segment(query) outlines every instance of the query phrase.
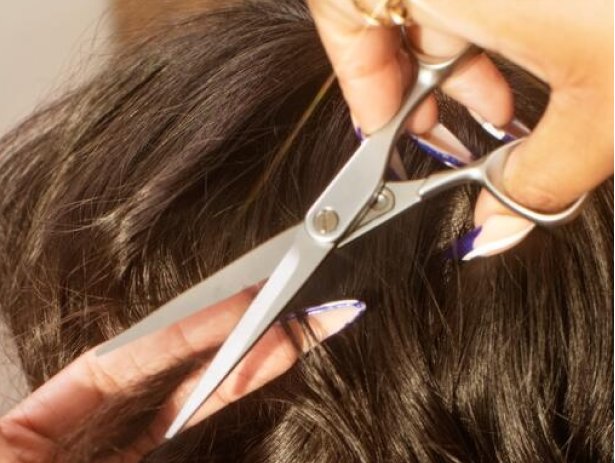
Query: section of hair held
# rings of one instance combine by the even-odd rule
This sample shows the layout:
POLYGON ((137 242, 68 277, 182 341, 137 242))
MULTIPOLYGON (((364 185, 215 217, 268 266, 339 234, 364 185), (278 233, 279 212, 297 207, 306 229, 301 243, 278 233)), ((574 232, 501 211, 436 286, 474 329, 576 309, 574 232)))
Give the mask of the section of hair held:
MULTIPOLYGON (((81 353, 126 328, 163 303, 288 226, 295 224, 358 144, 339 89, 335 85, 318 101, 308 118, 302 118, 331 71, 303 1, 260 0, 193 15, 114 55, 108 67, 88 84, 35 116, 0 141, 0 308, 14 336, 31 387, 37 387, 81 353)), ((593 193, 578 221, 554 230, 535 230, 520 246, 500 256, 461 264, 444 257, 452 240, 470 229, 475 187, 465 187, 438 197, 334 255, 289 306, 289 310, 349 296, 366 302, 368 309, 360 321, 303 358, 287 375, 236 403, 148 455, 143 461, 348 462, 432 461, 477 462, 612 461, 612 257, 613 212, 611 181, 593 193)), ((145 429, 166 397, 195 365, 193 360, 126 392, 64 443, 66 461, 92 461, 119 451, 145 429)), ((531 127, 538 119, 549 96, 544 86, 507 63, 500 63, 515 90, 518 117, 531 127)), ((496 145, 462 108, 440 95, 443 122, 475 153, 485 153, 496 145)), ((419 177, 442 168, 405 136, 398 147, 410 176, 419 177)))

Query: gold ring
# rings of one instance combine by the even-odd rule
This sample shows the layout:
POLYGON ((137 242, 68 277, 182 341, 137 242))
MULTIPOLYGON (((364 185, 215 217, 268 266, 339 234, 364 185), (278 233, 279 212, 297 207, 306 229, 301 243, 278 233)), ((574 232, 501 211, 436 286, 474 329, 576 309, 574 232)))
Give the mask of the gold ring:
POLYGON ((390 27, 404 25, 410 23, 410 18, 408 8, 405 0, 378 0, 376 4, 373 8, 366 7, 363 0, 352 0, 353 5, 361 14, 368 26, 390 27))

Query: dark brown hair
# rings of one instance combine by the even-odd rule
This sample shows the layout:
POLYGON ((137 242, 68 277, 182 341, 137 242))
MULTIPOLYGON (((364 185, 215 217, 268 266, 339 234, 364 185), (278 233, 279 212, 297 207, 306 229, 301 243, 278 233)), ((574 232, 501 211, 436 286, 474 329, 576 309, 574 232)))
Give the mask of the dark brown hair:
MULTIPOLYGON (((82 352, 121 331, 164 302, 274 234, 297 222, 357 145, 344 101, 336 85, 326 93, 299 131, 296 125, 331 72, 305 5, 293 0, 259 0, 193 16, 114 56, 105 70, 88 84, 35 116, 0 141, 0 309, 14 336, 31 387, 37 387, 82 352)), ((502 255, 461 264, 445 255, 453 239, 470 229, 475 187, 463 187, 427 202, 334 256, 288 308, 295 309, 341 296, 365 300, 368 310, 359 322, 309 355, 281 379, 233 405, 149 456, 146 461, 234 461, 307 462, 441 461, 459 462, 612 461, 612 225, 613 221, 612 182, 607 182, 593 194, 578 221, 555 230, 535 230, 522 245, 502 255)), ((500 63, 516 93, 517 115, 531 126, 537 121, 549 95, 543 85, 508 64, 500 63)), ((440 95, 443 121, 477 154, 496 146, 462 108, 440 95)), ((420 177, 442 167, 405 136, 398 145, 410 176, 420 177)), ((123 444, 86 433, 72 451, 85 462, 123 444)), ((139 399, 144 404, 170 384, 160 380, 139 399)), ((124 410, 124 427, 137 415, 139 406, 124 410)))

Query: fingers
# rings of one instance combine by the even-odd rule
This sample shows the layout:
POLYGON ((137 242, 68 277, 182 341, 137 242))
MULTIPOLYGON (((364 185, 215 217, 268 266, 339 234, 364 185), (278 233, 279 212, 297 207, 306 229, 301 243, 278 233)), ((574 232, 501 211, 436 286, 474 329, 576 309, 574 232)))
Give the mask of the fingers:
POLYGON ((438 108, 435 96, 429 95, 413 113, 411 114, 406 122, 406 127, 412 134, 424 134, 431 130, 438 122, 438 108))
MULTIPOLYGON (((505 79, 490 59, 485 54, 481 55, 457 71, 442 84, 441 89, 450 96, 469 109, 473 110, 487 120, 496 125, 505 125, 513 116, 513 100, 512 93, 505 79)), ((416 50, 429 56, 446 59, 459 53, 467 46, 467 42, 457 37, 429 27, 412 26, 408 28, 408 34, 412 44, 416 50)))
POLYGON ((498 126, 504 125, 512 119, 514 112, 513 97, 508 83, 494 64, 486 55, 482 54, 466 66, 462 67, 443 83, 442 90, 464 106, 477 113, 485 119, 498 126))
MULTIPOLYGON (((323 0, 310 0, 309 4, 312 11, 324 45, 330 58, 355 122, 363 133, 371 133, 387 123, 398 109, 408 86, 412 72, 411 65, 407 56, 401 49, 400 29, 374 28, 366 26, 363 18, 349 1, 323 0)), ((485 55, 449 79, 442 88, 448 94, 495 124, 505 124, 512 116, 512 97, 506 82, 493 64, 485 55)), ((412 27, 407 30, 414 46, 428 55, 438 57, 449 57, 461 51, 467 42, 432 28, 412 27)), ((426 132, 437 123, 437 109, 433 96, 423 103, 414 113, 406 126, 414 133, 426 132)))
POLYGON ((584 193, 594 188, 613 173, 613 147, 612 128, 613 124, 612 87, 610 92, 592 96, 590 92, 554 92, 544 116, 530 138, 512 153, 504 172, 504 184, 508 192, 519 202, 537 210, 546 211, 558 211, 571 203, 584 193), (578 110, 584 107, 592 108, 591 112, 578 110))
MULTIPOLYGON (((254 296, 256 290, 250 289, 186 319, 174 326, 138 340, 104 356, 96 356, 94 349, 83 355, 26 399, 0 421, 0 438, 6 440, 11 449, 24 457, 23 461, 47 461, 57 450, 56 442, 82 425, 107 399, 124 389, 144 381, 155 374, 214 346, 220 345, 237 323, 254 296)), ((299 357, 293 340, 297 340, 303 351, 307 351, 319 342, 336 333, 362 313, 366 306, 356 301, 343 301, 338 304, 329 304, 307 312, 310 325, 316 336, 315 342, 302 331, 297 321, 290 322, 293 338, 291 339, 278 323, 270 329, 199 412, 193 422, 199 421, 225 406, 260 387, 289 369, 299 357)), ((162 440, 164 433, 198 378, 196 374, 176 391, 151 429, 127 451, 137 460, 137 456, 151 449, 162 440)))
POLYGON ((171 327, 138 340, 99 358, 93 349, 80 357, 37 390, 2 419, 3 425, 7 423, 54 441, 82 422, 108 397, 119 391, 171 366, 182 359, 186 359, 197 352, 219 345, 224 340, 254 296, 254 290, 247 290, 194 315, 171 327))
MULTIPOLYGON (((563 209, 587 191, 598 185, 613 173, 613 144, 611 128, 613 123, 612 106, 604 100, 612 101, 612 96, 604 98, 608 92, 556 92, 552 96, 547 112, 531 136, 512 153, 503 173, 504 185, 509 194, 520 203, 539 211, 558 211, 563 209), (598 116, 595 120, 590 120, 584 111, 574 110, 590 104, 598 116)), ((484 190, 477 201, 475 213, 478 234, 472 240, 472 245, 464 247, 468 252, 462 259, 467 260, 475 257, 492 255, 506 250, 522 241, 534 227, 533 223, 514 214, 484 190)))
MULTIPOLYGON (((289 322, 291 337, 279 323, 271 327, 220 386, 214 395, 207 400, 188 424, 189 427, 201 421, 231 403, 268 383, 288 370, 298 359, 302 351, 306 352, 341 330, 360 316, 365 309, 365 304, 355 300, 331 302, 306 311, 308 323, 314 334, 314 338, 308 335, 297 320, 289 322)), ((158 424, 156 433, 165 431, 181 408, 203 373, 203 370, 198 372, 188 381, 183 384, 172 397, 164 411, 164 415, 158 424)))
POLYGON ((532 222, 512 214, 491 195, 485 191, 482 191, 478 203, 478 207, 475 222, 477 226, 472 230, 455 241, 451 249, 451 255, 460 260, 467 261, 477 258, 490 256, 501 253, 513 247, 522 241, 532 231, 535 226, 532 222), (489 215, 484 215, 485 210, 489 210, 489 215))
MULTIPOLYGON (((549 83, 553 90, 546 114, 534 133, 511 156, 504 173, 504 184, 510 195, 524 205, 542 211, 555 211, 564 207, 613 173, 612 4, 606 2, 598 8, 586 9, 575 3, 566 6, 547 0, 528 9, 527 4, 485 0, 468 3, 446 0, 416 0, 409 3, 411 16, 416 25, 409 28, 408 33, 414 47, 430 56, 449 57, 459 52, 466 44, 459 37, 501 53, 549 83), (558 24, 558 34, 551 33, 554 24, 558 24)), ((399 38, 393 29, 366 29, 351 1, 312 0, 310 4, 324 42, 352 111, 360 124, 367 124, 367 132, 381 126, 393 115, 401 100, 408 72, 404 67, 399 38)), ((491 61, 484 55, 453 74, 441 87, 444 91, 472 111, 475 116, 495 128, 503 126, 513 118, 513 98, 506 81, 491 61)), ((533 227, 532 223, 511 216, 509 210, 482 194, 476 212, 476 223, 482 230, 471 239, 490 253, 497 252, 524 238, 533 227)), ((406 124, 415 133, 428 132, 437 120, 437 110, 432 100, 427 100, 406 124)), ((364 0, 367 8, 377 5, 377 0, 364 0)))
MULTIPOLYGON (((302 352, 306 352, 329 337, 337 333, 360 316, 365 309, 365 305, 359 301, 349 300, 333 302, 304 311, 315 338, 309 337, 297 321, 290 321, 288 325, 292 336, 278 322, 272 326, 187 424, 188 428, 202 421, 227 405, 258 389, 290 369, 302 352)), ((183 406, 207 368, 207 366, 191 375, 173 394, 151 427, 131 447, 132 460, 139 461, 141 457, 161 443, 168 428, 183 406)))
MULTIPOLYGON (((518 202, 539 211, 560 211, 587 192, 596 187, 613 173, 613 127, 612 86, 610 90, 568 91, 554 91, 545 114, 534 131, 511 155, 505 167, 503 178, 506 191, 518 202), (592 113, 578 109, 591 106, 592 113)), ((489 195, 482 194, 476 206, 475 222, 480 225, 493 215, 512 213, 489 195)))
MULTIPOLYGON (((399 29, 374 28, 366 26, 362 17, 352 5, 351 1, 325 0, 308 0, 322 40, 350 109, 355 124, 365 134, 373 133, 387 123, 397 111, 411 79, 412 69, 409 58, 401 48, 401 33, 399 29)), ((417 134, 429 129, 437 121, 437 110, 434 98, 429 98, 415 112, 407 126, 417 134)))
POLYGON ((57 447, 54 442, 17 423, 2 419, 0 422, 0 461, 5 462, 36 463, 52 461, 52 458, 55 454, 57 447))
MULTIPOLYGON (((412 4, 412 16, 423 25, 452 32, 487 48, 498 51, 549 83, 552 89, 551 99, 545 115, 528 140, 515 151, 507 164, 504 179, 507 190, 519 202, 539 210, 550 211, 561 209, 612 174, 613 78, 612 2, 603 2, 586 9, 578 2, 563 3, 550 0, 533 4, 530 10, 524 2, 504 2, 489 0, 477 0, 470 4, 448 0, 414 0, 412 4)), ((507 211, 499 206, 483 203, 477 207, 477 223, 482 223, 492 214, 507 211)), ((508 117, 496 121, 497 113, 487 113, 490 108, 480 108, 466 101, 468 106, 493 125, 502 125, 508 117)), ((491 72, 483 70, 483 77, 491 72)))
POLYGON ((401 37, 398 31, 391 29, 365 27, 360 16, 350 2, 333 0, 309 0, 309 4, 325 47, 354 118, 364 133, 370 133, 381 127, 395 114, 404 92, 407 69, 407 63, 400 52, 400 43, 401 37), (381 89, 376 94, 374 88, 381 89))

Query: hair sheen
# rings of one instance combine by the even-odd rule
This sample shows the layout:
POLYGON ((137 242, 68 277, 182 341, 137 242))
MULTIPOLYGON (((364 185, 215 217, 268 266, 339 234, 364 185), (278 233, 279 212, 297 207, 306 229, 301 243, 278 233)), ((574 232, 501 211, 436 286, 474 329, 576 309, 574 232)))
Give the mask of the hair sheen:
MULTIPOLYGON (((97 78, 34 116, 0 141, 0 309, 14 336, 31 388, 36 388, 87 349, 116 334, 174 296, 278 232, 296 223, 358 144, 341 94, 335 84, 320 100, 306 122, 296 132, 300 119, 331 72, 305 5, 298 0, 260 0, 191 16, 116 54, 97 78)), ((283 377, 226 409, 146 457, 145 461, 348 462, 545 462, 613 461, 612 188, 611 180, 595 191, 577 221, 554 230, 536 229, 520 246, 499 256, 463 263, 446 256, 452 240, 472 228, 472 205, 478 189, 469 186, 441 195, 334 255, 290 305, 289 311, 344 296, 365 300, 368 310, 358 322, 308 355, 283 377)), ((75 460, 92 461, 105 441, 135 431, 128 425, 157 393, 162 401, 171 383, 159 380, 119 413, 124 421, 73 448, 75 460)), ((536 123, 549 96, 544 86, 507 63, 499 63, 514 88, 518 116, 528 124, 536 123)), ((478 155, 496 146, 462 108, 440 95, 441 118, 478 155)), ((411 177, 422 177, 443 167, 418 150, 411 138, 404 137, 398 146, 411 177)))

